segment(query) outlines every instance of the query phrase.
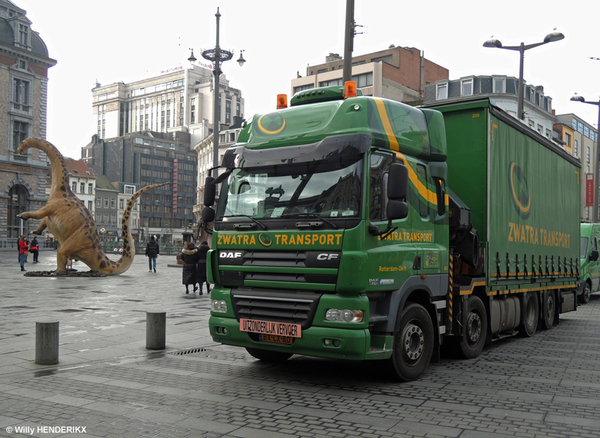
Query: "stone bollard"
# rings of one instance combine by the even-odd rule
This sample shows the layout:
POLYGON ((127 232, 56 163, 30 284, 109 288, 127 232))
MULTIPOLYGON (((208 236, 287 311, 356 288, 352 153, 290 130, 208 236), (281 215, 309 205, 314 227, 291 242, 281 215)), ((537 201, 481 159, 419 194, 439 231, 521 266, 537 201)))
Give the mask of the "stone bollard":
POLYGON ((156 350, 165 349, 166 343, 166 312, 147 312, 146 327, 146 349, 156 350))
POLYGON ((59 363, 59 321, 54 322, 36 322, 36 342, 35 363, 42 365, 53 365, 59 363))

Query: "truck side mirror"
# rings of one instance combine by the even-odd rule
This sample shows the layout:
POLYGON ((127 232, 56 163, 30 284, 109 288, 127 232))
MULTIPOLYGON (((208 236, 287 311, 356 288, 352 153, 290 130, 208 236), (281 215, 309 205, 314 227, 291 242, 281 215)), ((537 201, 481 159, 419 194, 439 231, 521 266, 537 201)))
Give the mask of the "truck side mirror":
POLYGON ((206 206, 202 211, 202 221, 206 224, 214 221, 215 217, 215 211, 212 207, 206 206))
MULTIPOLYGON (((204 199, 203 204, 208 207, 212 206, 214 204, 216 195, 216 184, 214 184, 215 178, 210 176, 205 179, 204 194, 204 199)), ((204 210, 203 213, 204 216, 204 210)))
POLYGON ((402 219, 408 216, 408 206, 406 202, 407 189, 408 185, 408 168, 404 165, 400 163, 392 163, 389 168, 387 191, 389 201, 387 205, 387 217, 389 220, 402 219))
POLYGON ((398 201, 405 200, 406 198, 408 183, 408 168, 404 165, 400 163, 394 163, 389 166, 387 194, 389 199, 398 201))
POLYGON ((592 250, 590 254, 589 259, 591 261, 597 261, 599 258, 599 252, 596 250, 592 250))

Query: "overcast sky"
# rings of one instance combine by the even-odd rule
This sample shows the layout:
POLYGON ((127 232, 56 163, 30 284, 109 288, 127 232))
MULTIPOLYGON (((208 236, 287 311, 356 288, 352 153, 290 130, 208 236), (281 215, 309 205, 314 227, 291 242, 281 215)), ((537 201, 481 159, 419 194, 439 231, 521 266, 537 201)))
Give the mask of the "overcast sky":
MULTIPOLYGON (((290 81, 299 73, 304 76, 308 65, 324 63, 327 54, 344 52, 345 0, 307 0, 301 1, 273 0, 172 0, 164 2, 150 2, 146 0, 104 0, 100 2, 83 2, 79 0, 11 0, 26 12, 33 26, 48 46, 49 56, 59 63, 49 71, 49 90, 47 138, 67 156, 80 159, 80 148, 88 144, 95 131, 91 90, 97 81, 103 85, 138 80, 157 75, 163 70, 188 65, 189 48, 201 61, 200 50, 214 48, 216 35, 215 12, 220 7, 220 47, 235 51, 233 60, 224 63, 222 70, 232 86, 242 90, 246 105, 245 117, 274 110, 276 94, 290 94, 290 81), (247 63, 241 69, 236 62, 241 48, 247 63)), ((545 94, 551 97, 557 114, 574 113, 596 127, 598 119, 598 106, 569 101, 574 92, 598 103, 600 92, 600 61, 588 59, 600 56, 600 2, 596 0, 572 0, 560 5, 542 0, 506 0, 499 2, 432 0, 425 2, 386 0, 355 0, 355 22, 361 26, 354 42, 354 56, 387 49, 391 44, 423 50, 426 58, 448 69, 452 79, 473 75, 497 74, 519 77, 519 53, 514 51, 484 48, 482 43, 493 36, 506 45, 537 43, 556 28, 566 39, 525 51, 524 76, 527 83, 544 87, 545 94)))

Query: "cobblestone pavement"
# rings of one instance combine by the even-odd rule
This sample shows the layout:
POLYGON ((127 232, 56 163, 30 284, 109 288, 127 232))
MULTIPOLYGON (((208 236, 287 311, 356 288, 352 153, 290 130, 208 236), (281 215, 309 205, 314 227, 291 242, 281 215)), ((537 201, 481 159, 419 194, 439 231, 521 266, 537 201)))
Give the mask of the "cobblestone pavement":
MULTIPOLYGON (((43 437, 224 437, 228 438, 323 437, 600 437, 600 295, 592 295, 590 303, 562 317, 559 326, 526 339, 512 338, 488 346, 479 358, 471 360, 444 359, 432 365, 424 377, 413 383, 391 383, 380 376, 378 364, 344 362, 295 356, 284 364, 267 365, 253 359, 242 349, 214 344, 208 333, 209 297, 184 294, 180 269, 165 266, 175 257, 160 258, 157 274, 147 272, 147 258, 138 256, 129 272, 117 277, 93 278, 55 278, 23 277, 13 253, 0 252, 2 277, 0 293, 0 437, 38 436, 43 437), (35 365, 35 322, 60 321, 60 364, 53 366, 35 365), (153 353, 145 349, 145 314, 148 310, 167 312, 167 350, 153 353)), ((51 270, 56 259, 52 252, 41 252, 39 265, 27 265, 28 270, 51 270)))

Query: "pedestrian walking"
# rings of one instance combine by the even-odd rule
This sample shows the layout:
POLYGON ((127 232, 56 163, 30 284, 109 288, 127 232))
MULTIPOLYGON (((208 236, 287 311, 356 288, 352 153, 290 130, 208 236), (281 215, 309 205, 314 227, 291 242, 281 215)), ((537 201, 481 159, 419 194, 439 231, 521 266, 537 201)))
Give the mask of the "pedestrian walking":
POLYGON ((207 294, 210 294, 210 284, 207 280, 206 265, 207 253, 209 249, 208 243, 207 241, 203 241, 198 249, 198 260, 196 270, 196 281, 199 286, 199 295, 203 295, 203 286, 206 282, 207 294))
POLYGON ((37 237, 34 237, 29 246, 29 250, 33 255, 33 263, 38 263, 39 250, 39 246, 38 242, 37 237))
POLYGON ((26 240, 26 236, 24 235, 23 234, 18 242, 19 246, 19 261, 21 269, 21 271, 25 271, 24 265, 28 249, 28 245, 26 240))
POLYGON ((182 282, 186 287, 186 294, 189 294, 189 285, 193 285, 194 289, 194 293, 197 289, 196 284, 196 267, 198 259, 198 250, 193 242, 189 242, 184 245, 184 249, 182 251, 183 268, 182 275, 182 282))
POLYGON ((148 258, 149 262, 149 272, 155 271, 153 272, 156 273, 156 265, 157 257, 160 253, 159 249, 159 245, 154 236, 151 236, 150 240, 147 244, 145 254, 148 258))

